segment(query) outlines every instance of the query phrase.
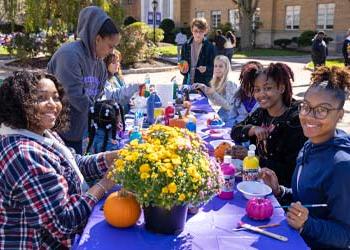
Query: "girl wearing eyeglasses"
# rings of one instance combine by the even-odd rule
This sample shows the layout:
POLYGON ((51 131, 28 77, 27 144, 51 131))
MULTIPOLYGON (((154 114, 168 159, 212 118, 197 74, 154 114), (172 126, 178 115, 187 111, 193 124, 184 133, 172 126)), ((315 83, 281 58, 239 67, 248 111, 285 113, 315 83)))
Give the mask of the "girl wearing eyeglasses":
MULTIPOLYGON (((293 73, 287 65, 282 63, 270 64, 269 67, 262 71, 252 71, 255 81, 251 81, 248 88, 251 94, 257 101, 260 107, 243 121, 232 129, 231 134, 231 138, 237 143, 243 143, 249 141, 257 146, 257 154, 259 157, 260 167, 267 167, 275 171, 281 183, 288 186, 290 185, 291 179, 295 166, 297 155, 306 140, 303 134, 298 115, 298 105, 292 98, 292 91, 291 80, 293 80, 293 73)), ((236 153, 238 150, 234 148, 232 157, 237 158, 236 153)), ((240 152, 238 156, 242 158, 243 154, 240 152)))
POLYGON ((304 134, 309 139, 299 153, 292 181, 292 189, 287 189, 279 184, 279 180, 274 172, 268 169, 262 169, 261 175, 266 184, 270 185, 276 197, 287 196, 298 202, 291 204, 287 214, 287 221, 290 226, 300 231, 307 244, 313 249, 350 249, 350 184, 350 137, 343 131, 336 128, 338 122, 344 115, 344 103, 347 98, 350 85, 350 68, 328 67, 320 67, 312 74, 312 84, 306 92, 303 101, 299 107, 299 115, 304 134), (321 207, 314 207, 306 208, 305 204, 325 204, 321 207))

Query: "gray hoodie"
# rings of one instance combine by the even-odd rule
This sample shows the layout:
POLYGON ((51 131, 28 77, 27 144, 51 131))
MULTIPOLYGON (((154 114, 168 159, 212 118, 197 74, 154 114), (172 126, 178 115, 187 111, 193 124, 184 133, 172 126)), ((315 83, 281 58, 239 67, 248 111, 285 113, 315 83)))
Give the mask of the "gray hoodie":
POLYGON ((79 40, 62 45, 56 52, 51 59, 48 65, 48 72, 55 75, 64 87, 67 96, 71 107, 70 116, 70 129, 66 132, 59 134, 65 139, 71 141, 78 141, 83 139, 84 134, 87 130, 88 118, 88 111, 89 107, 100 94, 103 89, 107 76, 107 71, 103 61, 96 58, 95 49, 95 39, 100 29, 105 21, 110 18, 102 9, 93 6, 82 9, 79 15, 77 31, 79 40))

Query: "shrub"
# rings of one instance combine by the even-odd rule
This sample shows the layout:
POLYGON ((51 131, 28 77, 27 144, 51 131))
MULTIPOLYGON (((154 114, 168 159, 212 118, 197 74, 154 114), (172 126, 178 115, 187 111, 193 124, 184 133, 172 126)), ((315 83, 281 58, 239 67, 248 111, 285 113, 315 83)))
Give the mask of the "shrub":
POLYGON ((292 43, 298 44, 299 37, 292 37, 291 40, 292 43))
POLYGON ((50 30, 43 41, 43 51, 46 53, 50 56, 54 54, 56 50, 60 47, 62 43, 66 42, 68 39, 68 37, 65 32, 61 31, 58 31, 50 30))
POLYGON ((173 20, 171 19, 163 19, 159 27, 160 28, 163 30, 164 30, 164 37, 163 41, 169 43, 174 43, 175 37, 175 24, 173 20))
POLYGON ((136 22, 132 24, 127 26, 126 26, 121 29, 121 34, 123 38, 120 43, 118 47, 122 55, 122 63, 126 65, 132 64, 136 62, 143 61, 152 57, 156 56, 156 51, 153 45, 148 39, 148 34, 150 30, 149 26, 142 22, 136 22))
MULTIPOLYGON (((164 37, 164 31, 162 29, 158 28, 155 29, 155 42, 157 43, 163 41, 164 37)), ((147 34, 147 39, 151 41, 153 41, 154 39, 154 32, 153 28, 149 28, 147 34)))
POLYGON ((277 39, 275 40, 274 41, 274 45, 277 46, 281 47, 282 49, 286 49, 288 46, 289 45, 292 43, 291 39, 277 39))
POLYGON ((165 18, 167 19, 163 19, 159 27, 160 28, 164 30, 164 33, 169 33, 173 32, 173 31, 175 28, 175 24, 173 20, 171 19, 165 18))
POLYGON ((123 23, 125 27, 126 26, 127 26, 136 22, 137 22, 139 21, 132 16, 129 16, 125 18, 123 23))
POLYGON ((311 46, 312 44, 312 40, 316 34, 316 32, 311 30, 307 30, 307 31, 302 32, 298 40, 298 46, 302 47, 311 46))
POLYGON ((22 33, 17 33, 13 38, 11 44, 9 44, 7 48, 8 48, 9 53, 13 55, 13 54, 16 49, 16 56, 20 58, 21 59, 27 59, 31 57, 33 57, 40 51, 41 47, 41 43, 39 39, 37 39, 36 35, 27 33, 26 34, 22 33))
MULTIPOLYGON (((0 33, 8 34, 12 33, 11 27, 11 23, 3 23, 1 24, 0 25, 0 33)), ((14 24, 14 32, 23 32, 24 30, 24 26, 16 24, 14 24)))

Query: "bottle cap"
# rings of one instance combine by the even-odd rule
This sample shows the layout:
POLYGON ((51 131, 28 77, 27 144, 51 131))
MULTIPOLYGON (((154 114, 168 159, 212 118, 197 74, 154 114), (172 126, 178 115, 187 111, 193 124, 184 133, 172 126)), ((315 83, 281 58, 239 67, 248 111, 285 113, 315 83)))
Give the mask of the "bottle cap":
POLYGON ((252 145, 249 145, 248 156, 251 157, 255 156, 255 154, 256 146, 254 144, 250 144, 252 145))
POLYGON ((173 106, 173 102, 169 101, 168 104, 168 106, 173 106))
POLYGON ((225 155, 224 158, 224 163, 232 163, 232 156, 230 155, 225 155))

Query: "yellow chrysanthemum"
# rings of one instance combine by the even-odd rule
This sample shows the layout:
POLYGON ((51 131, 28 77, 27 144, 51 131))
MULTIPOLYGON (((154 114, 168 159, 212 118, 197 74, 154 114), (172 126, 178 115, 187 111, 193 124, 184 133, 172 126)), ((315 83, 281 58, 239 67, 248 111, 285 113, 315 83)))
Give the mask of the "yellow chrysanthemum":
POLYGON ((181 170, 178 174, 180 177, 184 176, 184 174, 181 170))
POLYGON ((185 194, 181 193, 178 198, 179 201, 184 201, 186 197, 185 194))
POLYGON ((131 146, 137 146, 138 144, 138 140, 132 140, 130 143, 131 146))
POLYGON ((162 189, 162 193, 168 193, 169 191, 167 187, 163 187, 162 189))
POLYGON ((158 177, 158 174, 153 172, 151 175, 151 179, 152 178, 154 179, 158 177))
POLYGON ((118 172, 119 171, 123 171, 124 169, 124 165, 125 167, 124 161, 120 159, 117 159, 115 162, 115 166, 118 172))
POLYGON ((170 177, 174 177, 174 172, 171 170, 167 169, 167 176, 170 177))
POLYGON ((150 177, 149 173, 141 173, 140 176, 141 179, 146 179, 150 177))
POLYGON ((177 189, 177 187, 175 183, 173 182, 168 185, 168 189, 170 193, 175 193, 177 189))
POLYGON ((150 168, 149 164, 145 163, 147 164, 142 164, 139 169, 140 172, 142 173, 146 173, 150 171, 150 168))
POLYGON ((156 162, 158 159, 158 155, 155 153, 151 153, 147 155, 147 159, 153 162, 156 162))
POLYGON ((172 160, 172 163, 175 165, 180 165, 181 163, 181 158, 179 156, 175 156, 172 160))

